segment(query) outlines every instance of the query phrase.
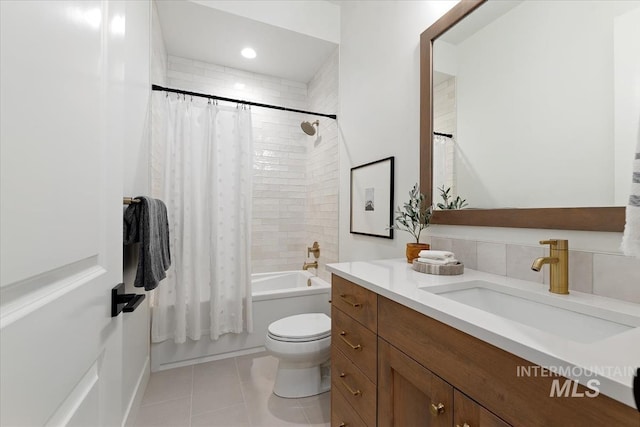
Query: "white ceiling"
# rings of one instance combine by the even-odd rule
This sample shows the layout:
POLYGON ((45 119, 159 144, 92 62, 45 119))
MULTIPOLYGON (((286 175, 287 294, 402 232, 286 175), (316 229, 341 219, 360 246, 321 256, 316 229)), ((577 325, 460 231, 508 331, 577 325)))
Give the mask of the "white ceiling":
POLYGON ((218 10, 211 7, 182 0, 164 0, 156 2, 167 54, 284 78, 291 80, 307 83, 338 45, 327 41, 218 10), (248 46, 256 50, 257 57, 251 60, 243 58, 239 51, 248 46))

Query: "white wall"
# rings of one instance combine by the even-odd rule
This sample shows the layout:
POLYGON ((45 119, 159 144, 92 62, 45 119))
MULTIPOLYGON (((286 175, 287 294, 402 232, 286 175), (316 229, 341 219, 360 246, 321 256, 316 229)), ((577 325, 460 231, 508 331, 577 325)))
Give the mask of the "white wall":
MULTIPOLYGON (((154 3, 149 1, 126 2, 127 12, 127 36, 131 37, 126 49, 127 53, 126 67, 124 71, 133 83, 127 96, 127 109, 124 113, 127 125, 126 139, 123 144, 123 161, 124 167, 123 196, 130 197, 150 195, 149 174, 150 112, 150 94, 151 76, 154 76, 154 83, 163 83, 162 76, 166 74, 166 55, 154 3)), ((123 341, 123 387, 122 398, 129 424, 134 420, 150 374, 150 343, 149 334, 150 322, 149 297, 135 311, 124 316, 123 341)), ((123 279, 128 293, 145 293, 139 288, 133 287, 138 259, 138 245, 123 246, 123 279)))
POLYGON ((151 82, 162 86, 166 85, 167 75, 167 67, 168 57, 163 36, 160 19, 155 0, 153 3, 151 37, 151 82))
POLYGON ((419 35, 438 18, 454 5, 456 1, 378 1, 374 2, 358 1, 346 1, 341 4, 340 89, 339 129, 341 138, 340 165, 340 257, 341 261, 403 257, 405 243, 411 241, 408 233, 396 231, 394 240, 349 234, 349 193, 350 171, 352 167, 395 155, 395 207, 407 198, 412 185, 419 181, 419 35))

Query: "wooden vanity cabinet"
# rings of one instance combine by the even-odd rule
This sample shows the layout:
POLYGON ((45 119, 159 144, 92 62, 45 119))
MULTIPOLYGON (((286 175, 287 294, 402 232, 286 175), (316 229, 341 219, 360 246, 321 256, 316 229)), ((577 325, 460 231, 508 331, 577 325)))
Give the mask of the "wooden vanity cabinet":
POLYGON ((410 426, 439 427, 451 427, 453 419, 453 408, 454 400, 453 387, 435 375, 430 371, 381 338, 378 342, 379 367, 378 423, 381 426, 405 427, 410 426))
MULTIPOLYGON (((564 379, 558 376, 517 376, 518 367, 528 367, 534 364, 339 277, 334 275, 332 282, 332 407, 331 426, 336 427, 362 426, 399 427, 427 426, 476 427, 505 427, 509 426, 544 427, 597 426, 640 427, 640 412, 604 395, 593 397, 549 397, 553 380, 564 379)), ((577 392, 588 391, 578 385, 577 392)))
POLYGON ((378 424, 376 415, 377 397, 377 294, 334 275, 332 279, 332 295, 331 382, 332 392, 331 425, 337 427, 365 426, 374 427, 378 424))
MULTIPOLYGON (((544 375, 518 376, 518 367, 536 366, 530 362, 386 298, 378 296, 378 333, 380 337, 448 383, 459 393, 454 401, 454 413, 465 412, 452 423, 466 422, 472 427, 479 425, 508 425, 532 427, 567 427, 571 426, 640 427, 640 412, 602 394, 595 397, 549 397, 554 380, 569 381, 565 378, 548 373, 544 375), (468 410, 470 419, 478 419, 481 424, 473 424, 465 420, 468 410), (462 408, 456 406, 456 402, 461 402, 462 408)), ((579 385, 576 390, 580 394, 588 390, 579 385)), ((379 400, 385 391, 379 390, 379 400)))
POLYGON ((458 390, 454 389, 454 404, 453 425, 457 427, 507 427, 510 425, 462 393, 458 390))
POLYGON ((405 427, 409 426, 440 427, 508 427, 508 424, 453 387, 426 368, 381 338, 379 338, 378 350, 379 364, 378 385, 380 392, 378 398, 378 422, 380 426, 405 427))

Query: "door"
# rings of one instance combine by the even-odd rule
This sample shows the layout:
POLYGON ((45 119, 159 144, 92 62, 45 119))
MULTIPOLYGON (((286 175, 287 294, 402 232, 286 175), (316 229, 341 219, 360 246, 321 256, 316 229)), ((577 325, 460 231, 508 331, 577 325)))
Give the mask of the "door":
POLYGON ((403 427, 410 426, 424 426, 451 427, 453 420, 453 387, 411 358, 379 337, 378 344, 378 425, 403 427))
POLYGON ((0 357, 1 395, 0 424, 10 426, 29 425, 120 425, 122 421, 122 316, 110 318, 110 289, 120 281, 122 273, 122 154, 124 74, 123 50, 126 18, 122 2, 87 1, 1 1, 0 95, 1 189, 0 357))
POLYGON ((495 415, 459 391, 454 389, 454 425, 457 427, 509 427, 509 424, 505 422, 495 415))

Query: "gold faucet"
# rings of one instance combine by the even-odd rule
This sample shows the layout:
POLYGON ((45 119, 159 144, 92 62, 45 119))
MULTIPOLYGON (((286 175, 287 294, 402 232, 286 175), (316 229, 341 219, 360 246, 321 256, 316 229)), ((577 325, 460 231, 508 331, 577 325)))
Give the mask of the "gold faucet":
POLYGON ((309 268, 313 268, 317 269, 318 267, 318 262, 316 261, 312 261, 314 262, 305 262, 303 265, 302 270, 308 270, 309 268))
POLYGON ((569 294, 568 285, 568 240, 552 239, 540 241, 540 245, 550 245, 550 256, 537 258, 534 261, 531 268, 535 271, 540 271, 544 264, 550 264, 550 284, 549 291, 558 294, 569 294))

